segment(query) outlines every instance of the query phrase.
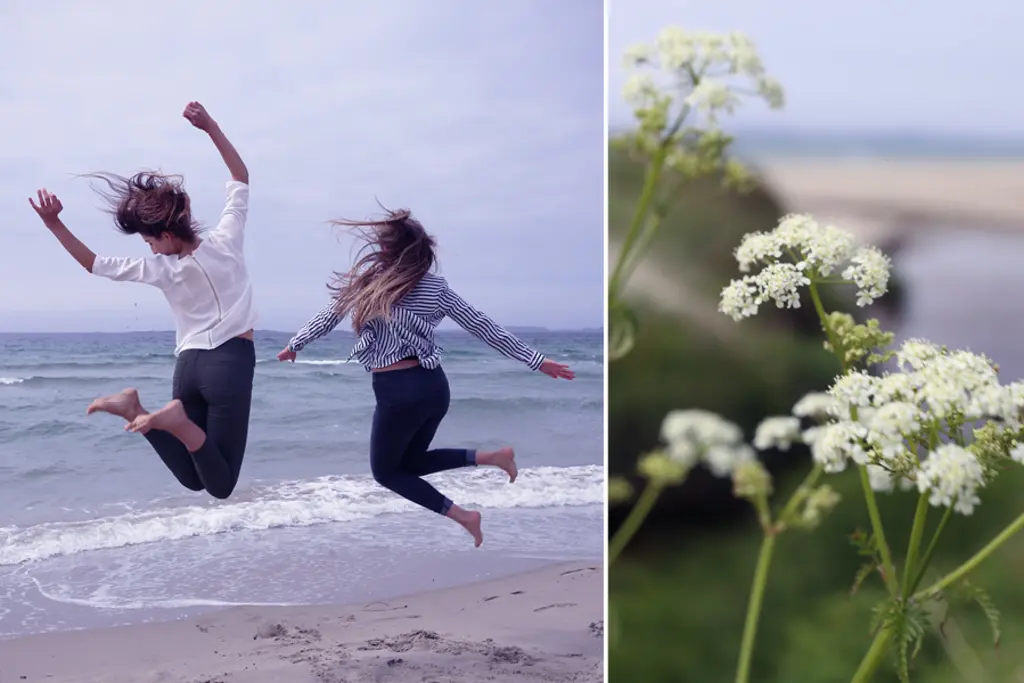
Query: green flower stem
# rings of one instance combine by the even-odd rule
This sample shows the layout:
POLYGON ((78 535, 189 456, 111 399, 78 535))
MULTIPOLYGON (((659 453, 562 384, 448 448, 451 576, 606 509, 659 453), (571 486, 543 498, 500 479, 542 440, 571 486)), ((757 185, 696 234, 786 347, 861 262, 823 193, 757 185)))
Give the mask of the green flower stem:
POLYGON ((847 372, 847 366, 844 352, 828 323, 828 317, 823 305, 817 285, 816 281, 812 280, 809 288, 814 306, 817 313, 823 329, 835 355, 840 364, 843 373, 847 372))
POLYGON ((616 560, 623 550, 639 529, 650 512, 665 486, 658 482, 651 480, 644 489, 628 515, 611 540, 609 545, 608 564, 610 565, 616 560))
POLYGON ((921 597, 937 593, 952 585, 963 578, 978 566, 1008 540, 1024 527, 1024 514, 1022 514, 981 550, 949 574, 927 588, 917 593, 914 597, 921 597))
POLYGON ((904 599, 911 595, 914 589, 912 579, 917 573, 915 567, 920 549, 929 507, 927 494, 923 493, 919 497, 911 532, 905 561, 902 592, 904 599))
MULTIPOLYGON (((870 480, 866 467, 859 467, 862 486, 874 535, 879 547, 879 552, 882 559, 884 580, 889 591, 892 596, 898 595, 899 585, 889 546, 885 537, 884 530, 878 510, 876 498, 870 484, 870 480)), ((845 373, 847 369, 845 354, 828 323, 828 318, 821 299, 816 282, 812 281, 809 288, 814 306, 830 344, 841 365, 841 369, 845 373)))
POLYGON ((663 170, 668 151, 664 146, 656 152, 647 171, 644 186, 633 217, 614 269, 609 280, 609 300, 616 299, 620 292, 625 271, 626 264, 636 259, 632 254, 635 244, 641 233, 663 170))
POLYGON ((907 595, 911 595, 915 592, 921 581, 932 559, 938 544, 939 539, 947 524, 951 518, 953 513, 953 507, 948 507, 945 512, 933 534, 932 539, 928 547, 917 571, 913 582, 910 586, 909 590, 903 594, 907 595))
POLYGON ((822 465, 815 463, 812 469, 794 492, 778 517, 781 524, 785 524, 790 517, 795 513, 796 509, 806 498, 823 472, 822 465))
POLYGON ((770 531, 765 534, 760 549, 752 586, 741 644, 741 649, 735 683, 748 683, 760 613, 764 597, 764 593, 777 535, 770 531))
POLYGON ((874 534, 879 547, 879 553, 882 560, 883 578, 890 593, 895 598, 899 593, 899 583, 897 579, 896 571, 889 546, 885 538, 884 531, 875 496, 870 484, 870 478, 866 467, 858 467, 869 516, 874 534))
POLYGON ((892 634, 888 628, 882 628, 876 634, 869 649, 851 680, 851 683, 870 683, 887 653, 892 634))
POLYGON ((644 245, 649 242, 660 223, 660 219, 648 227, 648 231, 643 230, 658 185, 660 181, 671 146, 676 142, 675 138, 690 111, 690 106, 684 106, 662 138, 660 144, 651 161, 635 214, 632 219, 617 262, 609 280, 609 300, 615 299, 621 292, 623 281, 627 275, 627 267, 640 258, 635 244, 642 232, 646 232, 644 245))

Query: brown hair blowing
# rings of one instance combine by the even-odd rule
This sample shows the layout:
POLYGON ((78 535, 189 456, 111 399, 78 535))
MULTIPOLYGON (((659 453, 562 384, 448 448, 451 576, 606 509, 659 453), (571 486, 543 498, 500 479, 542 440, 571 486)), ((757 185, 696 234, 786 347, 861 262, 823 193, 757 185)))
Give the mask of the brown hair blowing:
POLYGON ((411 214, 409 210, 385 210, 387 215, 381 220, 359 221, 340 219, 329 221, 333 225, 351 228, 363 244, 352 267, 345 273, 335 272, 335 281, 327 286, 334 294, 335 310, 340 316, 350 315, 353 330, 358 332, 365 323, 375 318, 389 318, 393 306, 411 291, 436 264, 435 240, 411 214))
POLYGON ((94 173, 83 176, 103 181, 105 188, 92 187, 105 201, 119 231, 129 235, 140 235, 158 239, 166 232, 188 243, 194 243, 199 234, 199 227, 192 215, 190 198, 184 188, 184 179, 179 175, 167 175, 152 171, 143 171, 129 177, 108 173, 94 173))

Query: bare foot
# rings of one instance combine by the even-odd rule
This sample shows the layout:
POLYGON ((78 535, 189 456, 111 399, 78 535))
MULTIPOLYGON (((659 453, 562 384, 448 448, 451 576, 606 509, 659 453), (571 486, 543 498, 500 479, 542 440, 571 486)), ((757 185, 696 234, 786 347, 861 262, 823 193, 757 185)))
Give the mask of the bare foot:
POLYGON ((474 511, 468 511, 458 506, 454 506, 448 511, 448 516, 454 520, 474 537, 474 547, 478 547, 482 544, 483 538, 481 528, 481 524, 482 520, 481 513, 474 511))
POLYGON ((162 408, 154 412, 137 416, 126 425, 125 430, 127 431, 144 433, 152 429, 157 429, 174 433, 190 422, 180 400, 175 399, 171 401, 162 408))
POLYGON ((466 518, 458 523, 469 532, 474 537, 474 546, 479 548, 482 543, 483 539, 481 527, 482 519, 481 513, 473 511, 467 513, 466 518))
POLYGON ((496 451, 487 453, 481 453, 477 455, 477 464, 494 466, 503 470, 509 477, 509 483, 514 483, 517 477, 518 471, 516 463, 514 450, 510 447, 505 447, 496 451))
POLYGON ((96 399, 87 407, 87 414, 91 415, 97 412, 104 412, 121 417, 130 422, 147 413, 141 404, 137 390, 133 388, 128 388, 116 394, 110 395, 96 399))

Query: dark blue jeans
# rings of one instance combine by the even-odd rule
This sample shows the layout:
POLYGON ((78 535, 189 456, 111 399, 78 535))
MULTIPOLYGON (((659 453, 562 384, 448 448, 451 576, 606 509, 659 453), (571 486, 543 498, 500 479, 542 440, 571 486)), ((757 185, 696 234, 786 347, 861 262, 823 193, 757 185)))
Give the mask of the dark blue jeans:
POLYGON ((450 393, 447 377, 441 368, 431 369, 416 366, 412 368, 372 373, 372 384, 376 400, 370 443, 370 459, 372 475, 378 483, 408 500, 444 516, 452 506, 452 502, 421 477, 434 473, 475 464, 475 449, 429 449, 437 429, 449 409, 450 393))

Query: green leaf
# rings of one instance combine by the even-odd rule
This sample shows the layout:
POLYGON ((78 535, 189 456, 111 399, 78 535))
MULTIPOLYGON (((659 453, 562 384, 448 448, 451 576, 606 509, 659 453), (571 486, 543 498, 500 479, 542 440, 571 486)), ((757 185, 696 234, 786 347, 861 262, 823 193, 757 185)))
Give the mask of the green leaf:
POLYGON ((878 569, 879 565, 876 563, 868 563, 861 566, 855 576, 854 582, 850 591, 851 596, 856 594, 861 586, 868 577, 878 569))
POLYGON ((872 629, 884 628, 890 631, 893 635, 890 647, 895 660, 898 675, 901 683, 910 683, 910 666, 920 650, 930 624, 929 615, 923 604, 913 600, 906 603, 896 600, 889 600, 875 607, 872 629))
POLYGON ((988 593, 982 588, 965 581, 960 587, 960 591, 962 599, 975 602, 982 610, 988 622, 993 635, 994 646, 998 648, 1001 638, 1001 630, 1000 625, 1001 617, 1000 613, 988 593))
POLYGON ((634 347, 639 325, 636 315, 629 307, 620 301, 611 301, 609 305, 609 317, 608 346, 609 360, 617 360, 629 354, 634 347))

